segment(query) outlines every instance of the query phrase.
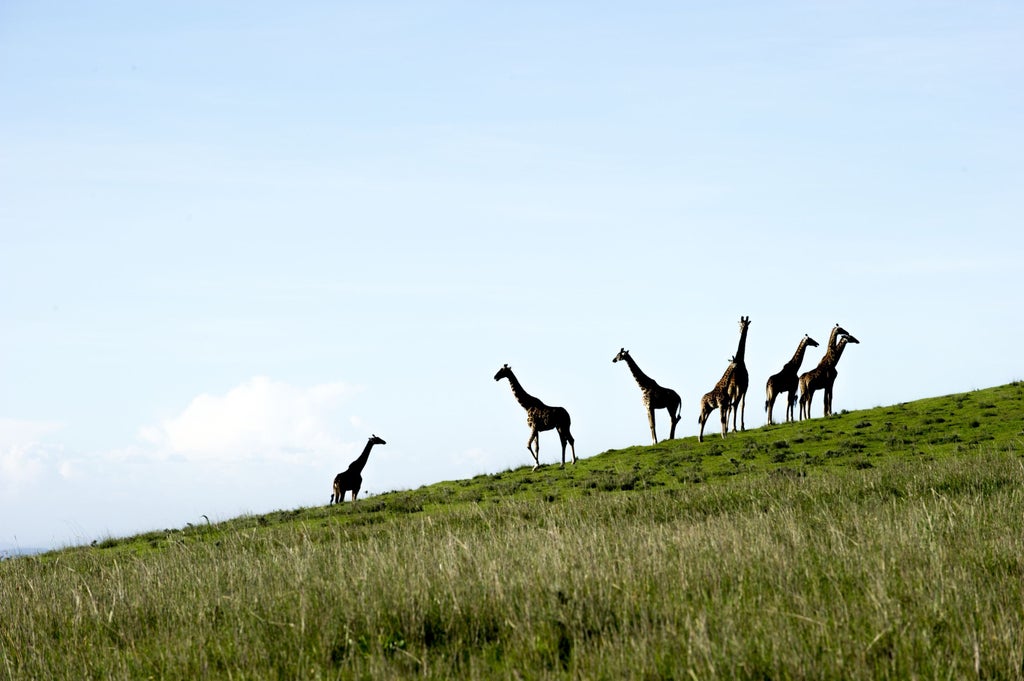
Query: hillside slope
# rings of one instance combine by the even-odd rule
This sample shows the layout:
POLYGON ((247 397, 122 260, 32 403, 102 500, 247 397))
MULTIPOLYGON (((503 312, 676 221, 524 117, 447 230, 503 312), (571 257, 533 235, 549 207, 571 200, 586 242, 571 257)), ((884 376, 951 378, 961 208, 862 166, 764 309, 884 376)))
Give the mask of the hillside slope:
POLYGON ((0 667, 12 678, 847 678, 975 677, 1019 678, 1024 651, 1019 608, 1024 599, 1024 537, 1019 526, 1024 506, 1024 383, 765 428, 699 443, 693 438, 599 454, 566 468, 520 469, 385 494, 351 504, 299 509, 157 532, 0 563, 0 667))
MULTIPOLYGON (((844 469, 866 469, 886 461, 902 459, 924 462, 939 458, 980 451, 1019 451, 1024 432, 1024 382, 1015 382, 1003 386, 851 412, 791 423, 762 426, 726 436, 711 433, 702 444, 694 437, 607 451, 566 466, 546 465, 534 472, 524 451, 522 468, 462 480, 441 482, 410 490, 389 492, 342 505, 294 509, 238 518, 212 527, 188 526, 181 531, 180 536, 297 521, 327 519, 333 522, 377 523, 388 517, 463 504, 515 499, 552 501, 605 491, 672 490, 740 475, 804 476, 844 469)), ((164 530, 126 538, 110 538, 98 544, 105 548, 141 543, 151 547, 163 544, 172 531, 164 530)), ((641 409, 635 413, 638 439, 645 437, 646 423, 641 409)))

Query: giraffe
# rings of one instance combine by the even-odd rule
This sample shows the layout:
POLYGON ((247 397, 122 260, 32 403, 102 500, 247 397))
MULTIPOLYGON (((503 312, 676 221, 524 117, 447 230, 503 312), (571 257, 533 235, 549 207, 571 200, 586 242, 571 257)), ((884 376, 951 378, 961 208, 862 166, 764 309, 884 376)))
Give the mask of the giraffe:
POLYGON ((807 346, 818 347, 819 343, 805 334, 798 345, 797 349, 790 361, 785 364, 781 371, 769 377, 766 386, 766 399, 765 406, 767 413, 767 421, 769 425, 773 424, 773 409, 776 398, 783 392, 787 393, 785 417, 786 422, 794 421, 793 410, 796 400, 796 394, 799 382, 798 373, 801 364, 802 364, 807 346))
POLYGON ((612 362, 625 361, 642 392, 642 399, 647 412, 653 443, 657 444, 658 440, 656 435, 655 414, 656 409, 667 409, 671 422, 669 439, 674 439, 676 426, 681 418, 680 412, 681 402, 680 396, 673 390, 661 386, 642 372, 627 350, 622 347, 612 362))
POLYGON ((574 439, 570 432, 570 416, 567 410, 561 407, 550 407, 526 392, 517 379, 508 364, 504 364, 494 376, 495 382, 507 377, 515 398, 527 413, 527 425, 532 429, 526 446, 536 462, 533 470, 539 469, 539 432, 555 429, 560 437, 562 450, 562 468, 565 464, 566 443, 570 444, 573 464, 577 461, 574 445, 574 439))
POLYGON ((706 422, 712 411, 719 408, 720 412, 723 439, 726 435, 728 426, 728 418, 731 401, 728 392, 728 385, 732 378, 732 374, 736 366, 733 356, 726 370, 721 378, 712 390, 704 395, 701 400, 698 421, 700 427, 698 441, 703 443, 703 433, 706 422))
MULTIPOLYGON (((836 323, 830 335, 829 345, 833 350, 837 347, 839 339, 845 335, 849 335, 849 333, 837 323, 836 323)), ((831 411, 832 383, 834 383, 834 377, 831 383, 826 386, 825 399, 825 407, 826 411, 825 415, 830 415, 831 411)), ((855 338, 852 342, 859 343, 855 338)), ((836 358, 835 362, 838 362, 838 358, 836 358)), ((810 418, 809 412, 807 417, 810 418)), ((833 370, 834 372, 834 363, 833 370)))
MULTIPOLYGON (((847 331, 837 323, 830 332, 825 354, 813 372, 824 368, 831 359, 831 355, 834 354, 835 349, 841 336, 848 335, 847 331)), ((800 401, 801 405, 800 412, 800 419, 804 420, 804 397, 801 393, 800 401)), ((807 372, 798 379, 801 392, 803 392, 803 377, 812 372, 807 372)), ((809 407, 808 403, 806 418, 810 418, 809 407)), ((809 401, 813 396, 813 390, 811 394, 807 399, 809 401)), ((796 399, 794 395, 789 398, 792 400, 796 399)))
POLYGON ((739 323, 740 327, 740 338, 736 353, 732 361, 735 366, 727 383, 727 388, 733 419, 733 432, 737 432, 737 412, 739 413, 740 429, 745 430, 744 414, 745 410, 745 397, 749 382, 749 375, 744 361, 747 332, 750 322, 750 318, 741 316, 739 323))
POLYGON ((831 388, 838 373, 835 368, 845 348, 848 343, 859 344, 859 340, 848 334, 844 333, 834 347, 829 347, 816 368, 800 376, 800 419, 811 418, 811 406, 814 392, 819 389, 825 389, 825 399, 824 416, 831 416, 831 388))
MULTIPOLYGON (((832 410, 833 398, 833 388, 838 372, 835 367, 842 353, 842 349, 837 345, 835 357, 833 362, 826 376, 826 382, 824 388, 824 412, 825 416, 831 416, 833 412, 832 410)), ((859 340, 848 334, 841 339, 847 343, 859 344, 859 340)), ((843 346, 845 349, 845 342, 843 346)))
POLYGON ((333 491, 330 504, 341 503, 344 499, 344 494, 351 489, 353 504, 357 499, 362 481, 361 473, 368 460, 370 451, 375 444, 383 445, 387 443, 376 435, 372 435, 368 440, 360 456, 354 461, 349 466, 344 472, 337 474, 333 482, 333 491))

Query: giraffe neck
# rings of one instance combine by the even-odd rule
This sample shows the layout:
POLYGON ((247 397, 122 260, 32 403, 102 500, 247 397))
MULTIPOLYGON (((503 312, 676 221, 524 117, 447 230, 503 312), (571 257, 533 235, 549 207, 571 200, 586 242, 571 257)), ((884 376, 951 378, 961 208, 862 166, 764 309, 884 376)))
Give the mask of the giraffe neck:
POLYGON ((803 361, 804 356, 808 343, 809 338, 806 335, 799 344, 797 349, 789 363, 789 365, 794 371, 798 370, 803 361))
POLYGON ((837 337, 840 331, 840 326, 837 324, 831 331, 828 343, 828 347, 827 352, 831 352, 832 349, 836 347, 837 341, 837 337))
POLYGON ((639 368, 631 356, 627 354, 625 356, 625 360, 635 380, 641 388, 647 388, 654 385, 654 381, 644 374, 639 368))
POLYGON ((734 364, 741 365, 744 363, 745 346, 748 326, 744 326, 741 330, 741 335, 734 360, 734 364))
POLYGON ((731 380, 737 366, 735 362, 730 362, 726 370, 717 384, 713 392, 717 393, 724 392, 731 380))
POLYGON ((839 360, 847 344, 847 340, 844 336, 834 348, 830 350, 830 354, 827 355, 830 367, 835 367, 839 360))
POLYGON ((517 401, 523 408, 528 410, 536 407, 541 404, 539 400, 526 392, 523 388, 514 374, 510 371, 508 377, 511 388, 514 396, 517 401))
POLYGON ((349 469, 358 474, 365 466, 368 460, 369 455, 374 443, 372 441, 368 441, 359 457, 350 465, 349 469))

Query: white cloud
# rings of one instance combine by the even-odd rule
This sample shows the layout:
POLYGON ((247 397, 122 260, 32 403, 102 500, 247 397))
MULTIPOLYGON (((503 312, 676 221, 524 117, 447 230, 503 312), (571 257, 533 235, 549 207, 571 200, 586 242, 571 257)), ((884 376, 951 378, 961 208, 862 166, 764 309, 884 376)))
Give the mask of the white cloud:
POLYGON ((0 484, 11 486, 37 479, 45 469, 53 455, 54 446, 44 442, 44 437, 62 428, 61 424, 53 422, 23 420, 0 418, 0 484))
POLYGON ((155 446, 161 456, 179 456, 192 460, 211 460, 232 461, 262 459, 293 461, 307 460, 349 449, 339 438, 338 425, 348 420, 337 412, 340 404, 359 389, 337 382, 303 388, 261 377, 255 377, 221 395, 204 394, 197 397, 177 416, 140 430, 141 439, 155 446))

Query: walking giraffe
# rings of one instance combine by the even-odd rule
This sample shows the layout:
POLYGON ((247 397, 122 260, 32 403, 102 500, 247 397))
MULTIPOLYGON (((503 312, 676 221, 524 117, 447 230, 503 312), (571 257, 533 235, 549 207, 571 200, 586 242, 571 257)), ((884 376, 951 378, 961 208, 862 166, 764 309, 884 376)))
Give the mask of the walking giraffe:
POLYGON ((360 456, 354 461, 349 466, 344 472, 337 474, 333 482, 333 491, 330 503, 341 503, 344 499, 345 492, 352 490, 352 501, 355 502, 361 487, 362 480, 361 473, 367 462, 372 447, 377 444, 382 445, 387 444, 384 440, 373 434, 368 440, 360 456))
POLYGON ((805 334, 798 345, 797 349, 793 356, 783 367, 781 371, 769 377, 766 386, 766 399, 765 406, 767 413, 767 421, 769 425, 773 424, 773 409, 776 398, 783 393, 787 393, 785 416, 785 422, 794 421, 794 408, 799 382, 798 372, 808 346, 816 347, 820 346, 817 342, 805 334))
POLYGON ((539 432, 555 429, 560 437, 562 450, 562 468, 565 464, 566 443, 570 444, 573 464, 577 461, 574 446, 574 439, 570 432, 570 416, 566 409, 559 407, 552 407, 545 404, 525 391, 507 363, 494 376, 495 382, 507 377, 515 398, 527 413, 527 423, 531 430, 527 446, 535 461, 534 471, 539 468, 539 432))
POLYGON ((642 372, 627 350, 622 347, 612 362, 625 361, 642 392, 642 400, 647 411, 652 440, 654 444, 659 443, 656 434, 655 411, 659 409, 666 409, 670 417, 671 422, 669 439, 674 439, 676 426, 680 419, 681 398, 676 391, 663 387, 642 372))
POLYGON ((848 334, 844 333, 836 345, 828 348, 826 354, 814 369, 800 376, 800 419, 811 418, 811 408, 814 392, 819 389, 824 389, 825 393, 824 417, 830 416, 832 404, 832 387, 838 374, 835 368, 845 348, 848 343, 859 344, 859 340, 848 334))

